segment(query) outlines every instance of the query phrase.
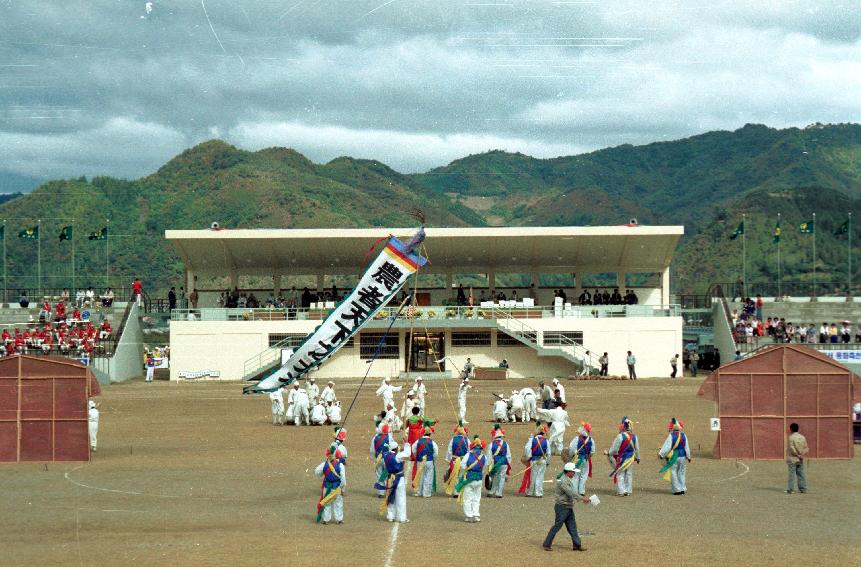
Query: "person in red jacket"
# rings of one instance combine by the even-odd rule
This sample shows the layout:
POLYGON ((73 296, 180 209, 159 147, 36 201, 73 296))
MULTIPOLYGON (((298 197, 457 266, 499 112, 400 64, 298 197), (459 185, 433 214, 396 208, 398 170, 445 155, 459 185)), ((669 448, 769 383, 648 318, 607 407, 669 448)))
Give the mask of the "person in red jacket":
POLYGON ((140 305, 142 290, 142 284, 139 278, 137 276, 132 284, 132 295, 139 307, 140 305))
POLYGON ((100 329, 99 338, 103 340, 108 338, 111 334, 112 330, 110 323, 106 318, 101 324, 100 329))
POLYGON ((64 302, 61 300, 56 304, 55 309, 55 314, 56 312, 55 318, 58 322, 66 320, 66 308, 64 302))

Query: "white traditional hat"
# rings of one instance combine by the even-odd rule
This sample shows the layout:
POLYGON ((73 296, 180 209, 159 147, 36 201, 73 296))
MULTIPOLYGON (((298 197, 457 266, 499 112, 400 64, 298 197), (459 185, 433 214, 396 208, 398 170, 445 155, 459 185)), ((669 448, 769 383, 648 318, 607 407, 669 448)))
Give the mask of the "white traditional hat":
POLYGON ((579 472, 579 469, 577 469, 575 464, 570 462, 569 462, 564 465, 563 470, 566 472, 575 472, 575 473, 579 472))
POLYGON ((398 443, 395 441, 393 440, 389 442, 388 446, 390 451, 393 451, 397 449, 398 447, 398 443))

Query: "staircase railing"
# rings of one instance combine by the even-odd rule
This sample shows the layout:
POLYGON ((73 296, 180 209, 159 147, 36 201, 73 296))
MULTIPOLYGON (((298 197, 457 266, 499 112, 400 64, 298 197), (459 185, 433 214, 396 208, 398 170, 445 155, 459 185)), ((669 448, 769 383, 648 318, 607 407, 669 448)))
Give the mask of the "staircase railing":
POLYGON ((281 349, 292 347, 290 342, 296 339, 292 337, 288 337, 272 345, 248 359, 243 363, 243 369, 242 380, 246 380, 267 367, 280 363, 281 349))

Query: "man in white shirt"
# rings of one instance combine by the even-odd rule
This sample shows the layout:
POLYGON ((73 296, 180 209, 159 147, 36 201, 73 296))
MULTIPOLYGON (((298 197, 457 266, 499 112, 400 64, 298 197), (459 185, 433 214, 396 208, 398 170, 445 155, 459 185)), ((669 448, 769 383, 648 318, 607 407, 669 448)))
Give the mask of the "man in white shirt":
POLYGON ((567 403, 565 393, 565 389, 558 379, 554 379, 552 383, 555 390, 558 390, 559 394, 559 398, 563 403, 567 403))
POLYGON ((325 408, 322 403, 318 402, 313 405, 310 416, 312 426, 313 425, 321 425, 325 424, 327 417, 325 408))
POLYGON ((425 400, 427 392, 427 389, 423 382, 422 376, 418 376, 415 380, 415 384, 412 389, 415 394, 416 403, 420 409, 420 415, 425 415, 425 400))
POLYGON ((376 396, 383 396, 383 403, 386 408, 390 405, 394 408, 394 393, 402 390, 402 387, 398 386, 392 386, 390 378, 385 378, 382 384, 376 391, 376 396))
POLYGON ((293 401, 293 417, 295 425, 309 425, 309 409, 310 401, 307 393, 304 389, 298 388, 294 390, 293 401))
POLYGON ((93 452, 96 452, 97 448, 97 437, 99 425, 99 418, 100 414, 94 401, 90 400, 88 403, 88 430, 90 447, 93 452))
POLYGON ((321 400, 327 404, 331 402, 335 402, 337 398, 334 389, 334 382, 329 381, 327 385, 321 393, 321 400))
POLYGON ((341 401, 334 401, 328 403, 327 410, 327 416, 329 423, 335 425, 339 425, 341 420, 341 401))
POLYGON ((269 393, 269 398, 271 402, 271 408, 273 423, 273 425, 283 425, 284 421, 284 402, 282 388, 279 388, 273 392, 269 393))
POLYGON ((568 414, 566 410, 567 404, 563 403, 553 409, 537 409, 537 415, 540 420, 550 423, 549 439, 551 450, 553 454, 561 455, 564 447, 564 436, 566 429, 570 424, 568 420, 568 414))
POLYGON ((463 380, 459 387, 458 395, 459 417, 460 422, 464 425, 469 424, 466 420, 466 401, 467 393, 472 387, 469 383, 469 377, 463 379, 463 380))
POLYGON ((495 421, 502 422, 508 422, 508 401, 500 397, 494 401, 493 412, 493 417, 495 421))
POLYGON ((534 391, 530 388, 524 388, 519 392, 523 399, 524 408, 523 409, 523 417, 522 421, 526 422, 530 421, 536 417, 537 397, 534 391))
POLYGON ((312 404, 316 404, 319 398, 320 392, 319 388, 316 384, 316 379, 312 377, 307 380, 306 390, 309 398, 312 404))
POLYGON ((521 422, 526 420, 523 419, 524 411, 524 401, 519 391, 515 389, 512 391, 510 399, 510 408, 509 413, 510 421, 515 422, 519 417, 521 422))

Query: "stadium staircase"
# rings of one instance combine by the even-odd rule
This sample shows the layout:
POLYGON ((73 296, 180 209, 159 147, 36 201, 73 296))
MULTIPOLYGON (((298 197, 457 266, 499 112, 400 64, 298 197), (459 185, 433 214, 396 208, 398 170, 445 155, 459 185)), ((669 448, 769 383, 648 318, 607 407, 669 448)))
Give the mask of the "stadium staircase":
POLYGON ((497 328, 501 331, 536 351, 539 356, 555 356, 563 358, 574 364, 577 369, 577 375, 597 374, 600 369, 599 358, 579 344, 564 335, 559 335, 560 345, 545 345, 543 340, 540 340, 540 332, 529 326, 520 319, 516 319, 509 314, 502 311, 495 311, 497 328))
POLYGON ((287 348, 292 348, 292 338, 288 338, 280 341, 254 356, 246 360, 243 366, 243 375, 241 380, 246 381, 257 381, 263 378, 269 373, 280 367, 281 363, 281 350, 287 348))

